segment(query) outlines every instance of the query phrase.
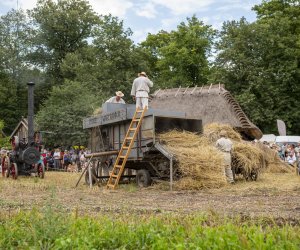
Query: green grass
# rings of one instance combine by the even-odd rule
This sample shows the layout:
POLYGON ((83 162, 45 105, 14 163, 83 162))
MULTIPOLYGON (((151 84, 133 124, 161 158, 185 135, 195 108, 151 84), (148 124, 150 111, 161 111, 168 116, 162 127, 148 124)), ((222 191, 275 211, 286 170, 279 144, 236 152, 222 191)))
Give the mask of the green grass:
POLYGON ((142 215, 132 214, 101 214, 96 217, 88 216, 78 216, 76 211, 70 214, 64 214, 56 212, 57 208, 48 207, 45 211, 34 210, 29 212, 21 212, 11 215, 5 214, 0 215, 0 249, 273 249, 300 249, 300 228, 299 224, 295 226, 284 224, 279 226, 270 219, 264 219, 253 221, 237 218, 233 219, 227 218, 221 218, 216 215, 191 215, 179 216, 164 214, 146 214, 142 215))

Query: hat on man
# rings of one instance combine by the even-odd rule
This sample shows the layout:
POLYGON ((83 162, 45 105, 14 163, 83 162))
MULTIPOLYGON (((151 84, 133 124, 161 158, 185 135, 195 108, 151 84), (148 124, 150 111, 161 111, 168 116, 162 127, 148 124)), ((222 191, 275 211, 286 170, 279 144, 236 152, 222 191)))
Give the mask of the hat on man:
POLYGON ((219 134, 220 137, 227 137, 227 132, 225 130, 221 130, 219 134))
POLYGON ((147 77, 147 74, 145 72, 141 72, 140 74, 139 72, 139 75, 143 75, 143 76, 147 77))
POLYGON ((114 94, 116 94, 116 96, 123 97, 125 95, 120 91, 118 91, 114 94))

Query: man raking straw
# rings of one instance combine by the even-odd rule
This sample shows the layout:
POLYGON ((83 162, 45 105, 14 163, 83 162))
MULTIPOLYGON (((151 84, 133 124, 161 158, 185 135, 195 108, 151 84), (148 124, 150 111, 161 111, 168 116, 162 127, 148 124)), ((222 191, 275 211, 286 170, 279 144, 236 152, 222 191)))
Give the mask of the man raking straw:
POLYGON ((219 134, 221 138, 219 138, 216 142, 216 147, 223 153, 224 159, 224 166, 225 174, 227 181, 228 182, 232 184, 234 183, 233 175, 231 167, 231 149, 232 151, 233 144, 230 139, 227 138, 227 133, 225 130, 221 130, 219 134))

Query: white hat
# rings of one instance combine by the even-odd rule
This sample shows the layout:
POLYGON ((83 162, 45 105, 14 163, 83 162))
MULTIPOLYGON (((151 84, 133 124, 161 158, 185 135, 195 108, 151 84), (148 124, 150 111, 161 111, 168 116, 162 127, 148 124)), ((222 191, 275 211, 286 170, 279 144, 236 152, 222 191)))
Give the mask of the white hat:
POLYGON ((116 96, 123 97, 125 95, 120 91, 118 91, 114 94, 116 94, 116 96))
POLYGON ((147 77, 147 74, 144 72, 142 72, 138 74, 143 75, 147 77))

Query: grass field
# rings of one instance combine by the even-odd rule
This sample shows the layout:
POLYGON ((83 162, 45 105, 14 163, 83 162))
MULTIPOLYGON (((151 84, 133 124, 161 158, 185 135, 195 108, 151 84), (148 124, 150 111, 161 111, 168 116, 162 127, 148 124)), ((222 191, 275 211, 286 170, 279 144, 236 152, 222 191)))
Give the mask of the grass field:
POLYGON ((166 191, 167 184, 155 186, 144 189, 139 189, 133 184, 123 185, 117 190, 111 191, 102 186, 90 189, 82 183, 74 189, 80 174, 55 172, 47 172, 44 180, 32 177, 22 177, 17 180, 0 178, 0 249, 300 249, 300 178, 294 174, 265 174, 256 182, 246 182, 241 180, 235 185, 229 185, 222 188, 197 191, 166 191))

